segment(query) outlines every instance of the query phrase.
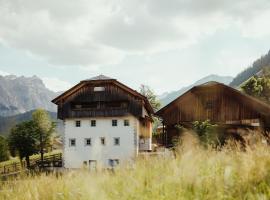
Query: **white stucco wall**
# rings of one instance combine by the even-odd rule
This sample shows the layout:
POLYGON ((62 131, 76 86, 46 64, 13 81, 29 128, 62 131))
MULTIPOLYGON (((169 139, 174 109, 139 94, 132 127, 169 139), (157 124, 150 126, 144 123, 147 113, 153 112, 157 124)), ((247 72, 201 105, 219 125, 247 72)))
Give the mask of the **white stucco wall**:
POLYGON ((109 159, 119 159, 121 163, 129 162, 134 160, 138 153, 138 146, 139 141, 138 136, 138 130, 139 123, 138 119, 132 116, 125 116, 127 117, 103 118, 95 118, 73 119, 66 119, 64 122, 65 131, 64 138, 64 167, 69 168, 81 168, 85 160, 88 164, 90 160, 96 160, 99 166, 107 167, 109 163, 109 159), (69 139, 73 139, 72 138, 76 139, 76 146, 74 147, 69 146, 69 139), (120 145, 115 147, 114 143, 114 138, 116 137, 120 138, 120 145), (85 146, 85 138, 91 138, 91 146, 85 146), (112 125, 112 119, 118 119, 118 126, 114 127, 112 125), (80 119, 81 123, 81 127, 75 127, 75 121, 80 119), (96 127, 91 127, 90 121, 93 119, 96 120, 96 127), (105 146, 102 145, 100 139, 101 137, 105 137, 106 142, 105 146), (130 124, 129 126, 124 126, 124 122, 125 118, 129 120, 130 124))

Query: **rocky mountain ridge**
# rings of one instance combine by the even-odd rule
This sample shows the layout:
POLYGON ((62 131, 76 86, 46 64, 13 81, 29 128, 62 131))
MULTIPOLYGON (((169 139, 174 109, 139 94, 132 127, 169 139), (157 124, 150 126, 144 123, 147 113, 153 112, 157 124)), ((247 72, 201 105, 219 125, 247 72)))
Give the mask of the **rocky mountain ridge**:
POLYGON ((20 76, 20 77, 13 75, 8 75, 6 76, 0 76, 0 116, 10 116, 18 114, 27 112, 34 109, 41 108, 54 112, 56 111, 56 106, 50 101, 58 94, 46 88, 45 84, 43 82, 40 78, 36 76, 28 77, 20 76))

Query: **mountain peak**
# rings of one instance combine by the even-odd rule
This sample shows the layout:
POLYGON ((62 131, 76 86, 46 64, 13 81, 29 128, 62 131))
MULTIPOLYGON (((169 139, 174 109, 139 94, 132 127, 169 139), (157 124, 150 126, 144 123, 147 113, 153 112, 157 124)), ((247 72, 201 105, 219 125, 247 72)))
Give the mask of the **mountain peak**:
POLYGON ((8 75, 6 76, 1 76, 0 79, 0 116, 8 116, 21 113, 35 109, 39 108, 43 108, 50 111, 55 111, 56 108, 51 102, 52 99, 58 95, 46 88, 42 80, 37 76, 28 77, 22 76, 8 75))
POLYGON ((12 80, 16 79, 18 77, 15 75, 5 75, 7 76, 2 76, 7 79, 12 80))
POLYGON ((159 98, 162 104, 163 105, 165 106, 166 105, 175 99, 179 96, 193 87, 199 85, 209 82, 217 82, 222 83, 226 85, 230 84, 230 83, 233 79, 233 77, 227 76, 222 76, 214 74, 212 74, 202 78, 191 85, 186 87, 182 87, 180 90, 171 92, 166 94, 165 92, 162 96, 159 97, 159 98))
POLYGON ((112 80, 113 78, 106 76, 102 74, 97 76, 96 76, 89 79, 84 80, 84 81, 88 81, 101 80, 112 80))

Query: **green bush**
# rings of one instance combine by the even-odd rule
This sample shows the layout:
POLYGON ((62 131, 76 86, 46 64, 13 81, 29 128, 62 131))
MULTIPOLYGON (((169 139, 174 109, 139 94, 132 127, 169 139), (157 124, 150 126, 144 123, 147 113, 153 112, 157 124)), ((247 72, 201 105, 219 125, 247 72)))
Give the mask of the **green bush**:
POLYGON ((197 121, 193 122, 193 129, 197 135, 198 135, 199 139, 204 146, 208 146, 208 145, 212 146, 216 146, 215 147, 224 143, 224 133, 222 129, 218 125, 214 124, 213 124, 208 120, 204 121, 197 121))
POLYGON ((0 162, 7 161, 9 158, 8 144, 6 139, 4 137, 0 136, 0 162))

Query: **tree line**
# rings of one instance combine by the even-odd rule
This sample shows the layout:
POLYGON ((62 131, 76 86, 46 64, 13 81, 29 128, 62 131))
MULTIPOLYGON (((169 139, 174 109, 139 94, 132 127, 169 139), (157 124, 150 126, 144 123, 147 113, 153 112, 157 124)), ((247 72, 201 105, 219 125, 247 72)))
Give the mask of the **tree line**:
POLYGON ((270 66, 270 50, 267 54, 258 59, 249 67, 242 72, 238 74, 230 84, 230 86, 235 87, 239 86, 240 85, 244 82, 248 80, 250 78, 258 73, 266 67, 266 66, 270 66))
POLYGON ((241 88, 243 92, 249 95, 257 98, 266 103, 270 104, 270 66, 264 68, 261 75, 260 76, 256 76, 256 75, 252 77, 241 85, 241 88))

